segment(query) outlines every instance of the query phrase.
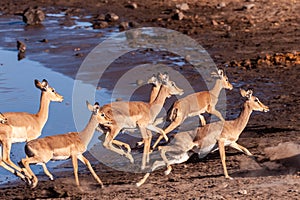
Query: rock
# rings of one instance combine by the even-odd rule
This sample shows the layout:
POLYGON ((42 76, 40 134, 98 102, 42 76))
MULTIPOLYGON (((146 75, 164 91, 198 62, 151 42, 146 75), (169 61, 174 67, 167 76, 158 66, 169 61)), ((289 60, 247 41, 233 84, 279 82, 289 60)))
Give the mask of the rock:
POLYGON ((243 6, 244 11, 245 10, 249 10, 255 7, 255 4, 247 4, 243 6))
POLYGON ((127 22, 121 22, 119 25, 119 31, 123 31, 128 29, 129 27, 129 23, 127 22))
POLYGON ((109 27, 108 26, 108 22, 104 21, 98 21, 94 23, 93 24, 93 28, 96 29, 101 29, 109 27))
POLYGON ((114 13, 110 12, 106 14, 105 17, 105 21, 111 22, 115 22, 115 21, 119 20, 119 16, 114 13))
POLYGON ((219 9, 226 7, 226 3, 224 2, 219 2, 221 3, 217 4, 216 8, 219 9))
POLYGON ((174 20, 182 20, 184 18, 184 14, 180 11, 176 13, 172 16, 173 21, 174 20))
POLYGON ((47 43, 49 42, 48 39, 44 39, 40 40, 40 42, 47 43))
POLYGON ((130 2, 129 4, 125 6, 126 8, 137 9, 138 7, 137 3, 133 2, 130 2))
POLYGON ((25 43, 24 43, 21 41, 17 40, 17 48, 19 52, 24 53, 26 51, 26 47, 25 43))
POLYGON ((180 3, 182 4, 178 4, 177 3, 176 8, 182 11, 186 11, 189 10, 189 5, 186 3, 180 3))
POLYGON ((26 24, 30 25, 34 25, 41 24, 41 22, 45 19, 45 15, 43 11, 42 12, 41 8, 37 7, 33 8, 29 7, 30 8, 25 9, 23 13, 23 20, 26 24))
POLYGON ((246 195, 247 194, 247 190, 244 190, 242 189, 238 191, 238 194, 246 195))
POLYGON ((219 25, 217 24, 219 23, 215 20, 212 20, 212 24, 215 26, 219 25))

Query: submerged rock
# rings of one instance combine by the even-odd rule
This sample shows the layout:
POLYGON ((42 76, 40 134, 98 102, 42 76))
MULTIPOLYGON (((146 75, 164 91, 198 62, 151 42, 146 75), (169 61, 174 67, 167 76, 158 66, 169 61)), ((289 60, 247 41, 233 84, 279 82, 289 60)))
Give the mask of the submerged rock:
POLYGON ((26 46, 24 42, 17 40, 17 48, 19 52, 24 53, 26 50, 26 46))
POLYGON ((43 11, 42 12, 41 8, 37 7, 31 8, 33 7, 28 7, 30 8, 25 9, 23 13, 23 20, 26 24, 30 25, 34 25, 41 24, 41 22, 45 19, 45 15, 43 11))

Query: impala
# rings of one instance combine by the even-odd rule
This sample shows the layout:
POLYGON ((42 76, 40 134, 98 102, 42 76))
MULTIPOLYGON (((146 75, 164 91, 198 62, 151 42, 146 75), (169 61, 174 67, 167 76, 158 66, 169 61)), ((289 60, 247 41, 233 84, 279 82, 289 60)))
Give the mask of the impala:
POLYGON ((98 183, 103 187, 103 183, 94 171, 90 163, 82 154, 87 150, 87 147, 94 133, 95 129, 98 125, 97 119, 97 115, 100 107, 97 101, 94 106, 93 106, 87 102, 88 109, 92 112, 90 119, 85 128, 80 132, 69 132, 69 133, 51 136, 48 136, 44 138, 39 138, 28 142, 25 147, 25 151, 27 156, 26 158, 21 160, 20 164, 24 173, 31 180, 28 182, 32 182, 32 188, 37 187, 38 180, 28 165, 38 163, 42 165, 45 173, 52 181, 53 177, 46 167, 46 163, 51 160, 64 160, 70 158, 72 159, 72 161, 76 185, 79 186, 78 171, 78 159, 86 165, 98 183))
MULTIPOLYGON (((244 153, 249 156, 253 156, 251 152, 244 147, 238 144, 237 141, 240 135, 246 126, 252 111, 268 112, 269 108, 260 102, 258 98, 252 95, 252 90, 245 91, 241 89, 240 92, 242 96, 247 98, 243 106, 243 109, 239 117, 234 120, 229 120, 224 122, 220 121, 205 125, 204 127, 199 127, 194 130, 177 133, 169 145, 158 147, 163 161, 155 161, 150 170, 153 171, 159 167, 163 166, 167 166, 166 175, 170 173, 172 169, 171 165, 174 164, 182 163, 188 160, 192 153, 198 153, 199 157, 202 158, 212 151, 219 150, 224 172, 225 178, 233 179, 228 174, 225 161, 226 160, 225 153, 225 146, 229 146, 244 153), (172 158, 167 159, 166 153, 172 158)), ((143 184, 151 173, 146 173, 144 177, 135 185, 139 186, 143 184)))
POLYGON ((124 155, 133 163, 134 161, 132 156, 130 147, 128 144, 118 141, 114 139, 123 128, 134 128, 138 127, 142 135, 143 140, 144 144, 144 150, 142 162, 142 169, 144 169, 149 159, 150 144, 151 142, 152 134, 150 130, 161 133, 166 140, 168 140, 163 130, 153 125, 154 120, 161 110, 166 99, 172 95, 183 95, 183 90, 177 87, 175 83, 169 80, 169 76, 166 74, 159 74, 158 79, 162 84, 156 99, 152 103, 138 102, 114 102, 110 104, 105 105, 101 107, 100 114, 99 123, 103 126, 107 127, 111 130, 106 134, 105 140, 103 144, 106 148, 111 150, 119 154, 124 155), (127 152, 121 149, 114 147, 113 144, 120 146, 124 146, 127 150, 127 152))
POLYGON ((25 177, 19 173, 21 169, 10 160, 10 154, 12 143, 23 142, 29 141, 35 139, 41 135, 41 132, 48 118, 49 105, 51 101, 63 102, 63 97, 54 90, 54 88, 50 87, 46 79, 41 82, 35 79, 35 86, 41 90, 41 94, 39 111, 35 114, 32 114, 24 112, 8 112, 3 114, 7 120, 5 124, 0 124, 0 141, 2 149, 2 158, 0 158, 0 166, 11 172, 16 174, 22 178, 25 177))
MULTIPOLYGON (((213 114, 223 121, 224 119, 219 111, 215 107, 218 101, 219 96, 220 92, 223 88, 227 89, 232 90, 233 87, 224 73, 223 70, 219 69, 216 82, 214 87, 209 91, 204 91, 196 93, 191 94, 183 98, 176 101, 173 106, 170 114, 169 119, 171 122, 169 126, 163 131, 167 134, 173 130, 178 126, 188 117, 192 117, 198 115, 200 119, 202 127, 207 123, 204 118, 201 114, 206 112, 212 114, 213 114)), ((163 137, 159 136, 157 140, 153 146, 153 150, 155 148, 163 137)))

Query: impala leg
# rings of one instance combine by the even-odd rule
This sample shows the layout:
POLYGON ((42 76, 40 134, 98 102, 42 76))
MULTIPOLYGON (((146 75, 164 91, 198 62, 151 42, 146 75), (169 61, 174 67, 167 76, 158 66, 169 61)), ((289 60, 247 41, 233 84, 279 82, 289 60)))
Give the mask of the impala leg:
POLYGON ((123 146, 127 149, 127 153, 131 153, 131 148, 129 144, 128 146, 128 144, 117 140, 113 140, 112 143, 118 146, 123 146))
POLYGON ((198 115, 201 123, 201 126, 205 126, 206 125, 206 121, 203 115, 200 114, 198 115))
POLYGON ((220 119, 220 120, 224 122, 225 120, 220 112, 214 108, 208 113, 215 115, 216 116, 220 119))
POLYGON ((146 173, 142 179, 138 182, 136 184, 137 187, 139 187, 143 184, 144 184, 146 180, 147 180, 150 175, 150 173, 146 173))
POLYGON ((160 152, 160 154, 162 158, 166 165, 167 169, 164 173, 166 174, 164 175, 169 175, 172 170, 172 168, 169 161, 166 156, 166 152, 171 149, 170 148, 169 146, 161 146, 159 147, 158 148, 160 152))
POLYGON ((21 178, 21 179, 25 179, 25 176, 18 171, 17 171, 9 166, 4 162, 2 161, 4 160, 0 159, 0 166, 2 167, 13 174, 14 174, 21 178))
POLYGON ((21 162, 25 169, 22 170, 29 179, 31 179, 31 188, 35 188, 37 186, 38 182, 38 180, 34 173, 32 171, 29 165, 31 164, 35 164, 39 162, 35 157, 28 157, 26 158, 21 160, 21 162))
MULTIPOLYGON (((12 145, 10 141, 8 141, 2 144, 3 148, 2 147, 3 153, 3 154, 2 158, 5 163, 9 166, 20 172, 22 169, 11 161, 10 159, 11 145, 12 145)), ((12 172, 17 175, 18 174, 15 170, 15 172, 12 172)))
POLYGON ((78 158, 78 159, 86 165, 92 174, 93 176, 96 180, 101 186, 101 187, 105 187, 104 186, 102 182, 98 176, 93 169, 90 163, 83 155, 79 155, 78 158))
POLYGON ((77 156, 76 155, 72 155, 72 157, 71 155, 72 161, 74 173, 76 185, 79 186, 78 171, 78 163, 77 156))
MULTIPOLYGON (((114 140, 114 139, 120 131, 120 129, 112 129, 111 132, 107 133, 105 139, 104 143, 103 141, 103 146, 108 149, 114 152, 125 156, 129 159, 131 163, 134 163, 134 160, 132 156, 128 151, 127 154, 124 150, 117 148, 113 146, 113 143, 121 143, 118 141, 114 140)), ((129 148, 129 145, 128 146, 129 148)))
POLYGON ((244 147, 240 145, 235 142, 233 143, 231 143, 230 146, 231 147, 235 149, 244 153, 249 156, 253 156, 253 155, 249 150, 244 147))
MULTIPOLYGON (((177 115, 177 116, 173 122, 164 130, 165 134, 167 134, 173 130, 181 124, 184 120, 183 116, 181 115, 177 115)), ((155 142, 152 148, 153 149, 157 148, 156 147, 163 138, 163 137, 161 134, 155 142)))
POLYGON ((141 126, 139 126, 143 139, 144 143, 144 149, 143 153, 141 169, 144 170, 146 166, 146 163, 148 163, 149 159, 150 145, 152 136, 150 131, 148 131, 145 127, 141 126))
POLYGON ((49 178, 50 180, 54 180, 53 177, 53 176, 49 171, 47 168, 46 164, 44 163, 42 163, 42 165, 44 172, 49 178))
POLYGON ((218 141, 219 151, 221 159, 224 172, 225 178, 232 179, 228 174, 226 164, 226 159, 224 142, 225 142, 224 140, 220 140, 218 141))

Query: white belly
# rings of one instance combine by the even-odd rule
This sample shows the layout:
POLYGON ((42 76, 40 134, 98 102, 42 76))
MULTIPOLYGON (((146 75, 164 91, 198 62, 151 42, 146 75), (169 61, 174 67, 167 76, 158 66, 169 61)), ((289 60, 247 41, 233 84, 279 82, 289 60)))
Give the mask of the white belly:
POLYGON ((69 156, 55 156, 50 160, 65 160, 71 157, 69 156))
POLYGON ((12 133, 11 137, 12 143, 25 142, 27 139, 27 131, 25 127, 12 127, 12 133))

